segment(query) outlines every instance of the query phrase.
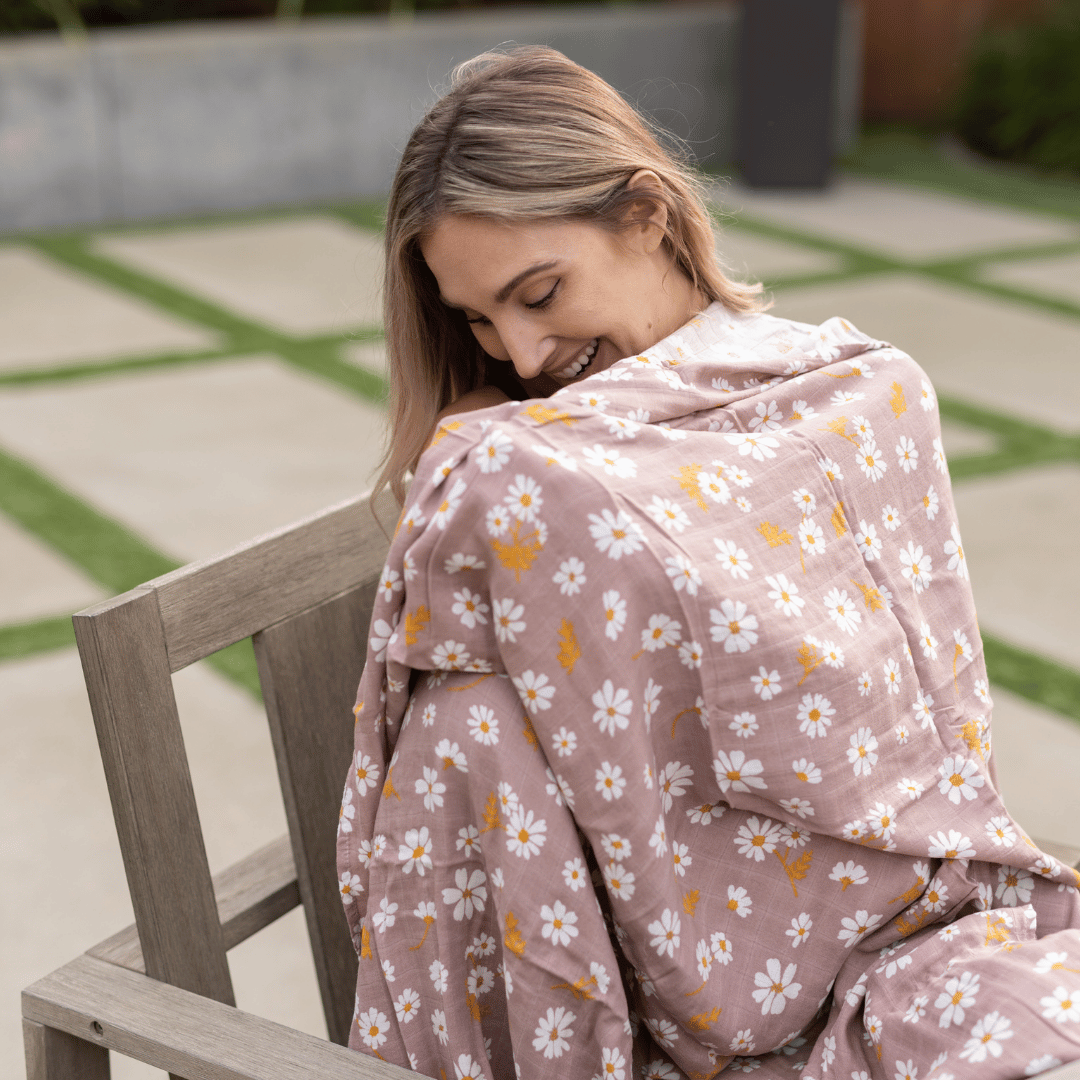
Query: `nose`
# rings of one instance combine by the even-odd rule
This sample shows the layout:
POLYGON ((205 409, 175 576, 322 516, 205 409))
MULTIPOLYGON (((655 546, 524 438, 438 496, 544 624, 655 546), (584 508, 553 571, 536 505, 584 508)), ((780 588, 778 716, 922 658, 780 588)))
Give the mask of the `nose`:
POLYGON ((556 347, 556 340, 525 320, 512 319, 497 328, 504 349, 518 376, 524 379, 531 379, 540 374, 556 347))

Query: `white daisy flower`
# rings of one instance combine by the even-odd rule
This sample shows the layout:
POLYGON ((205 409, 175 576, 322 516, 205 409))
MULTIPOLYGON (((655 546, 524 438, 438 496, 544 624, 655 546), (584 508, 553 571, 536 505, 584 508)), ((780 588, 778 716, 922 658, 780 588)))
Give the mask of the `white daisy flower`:
POLYGON ((817 526, 812 518, 806 517, 800 523, 797 530, 801 547, 804 552, 816 555, 823 553, 825 546, 824 534, 822 528, 817 526))
POLYGON ((753 565, 749 560, 746 553, 735 541, 714 539, 714 543, 718 550, 715 557, 728 572, 736 579, 748 580, 749 571, 753 569, 753 565))
POLYGON ((862 519, 855 534, 855 541, 864 559, 868 563, 880 558, 882 549, 882 541, 877 535, 876 528, 872 523, 868 525, 866 521, 862 519))
POLYGON ((721 750, 716 753, 713 763, 713 768, 717 783, 722 793, 729 791, 749 793, 751 788, 764 790, 768 786, 760 775, 765 770, 759 759, 748 759, 742 750, 734 750, 729 753, 721 750))
POLYGON ((546 839, 546 819, 535 819, 533 811, 527 811, 519 806, 510 813, 506 828, 507 838, 506 840, 508 851, 527 861, 532 855, 538 855, 546 839))
POLYGON ((498 428, 492 427, 485 435, 481 441, 472 452, 473 459, 483 473, 491 473, 499 471, 508 463, 513 446, 513 441, 502 431, 498 428))
POLYGON ((665 528, 668 532, 679 533, 683 532, 690 523, 690 518, 677 502, 657 496, 653 496, 651 503, 646 507, 646 511, 655 522, 665 528))
POLYGON ((766 576, 766 582, 771 588, 767 595, 769 599, 773 600, 776 608, 783 611, 787 617, 800 616, 806 601, 799 594, 798 587, 783 574, 778 574, 774 576, 766 576))
POLYGON ((756 616, 748 614, 747 605, 739 600, 725 599, 721 604, 720 609, 710 609, 710 619, 712 624, 710 628, 711 637, 714 642, 723 643, 725 653, 746 652, 758 641, 757 629, 758 623, 756 616))
POLYGON ((822 600, 828 615, 838 627, 853 636, 855 635, 862 616, 856 605, 849 597, 846 591, 833 587, 822 600))
POLYGON ((591 447, 587 447, 582 450, 582 455, 590 466, 600 469, 607 475, 626 479, 637 477, 637 466, 635 462, 616 449, 605 449, 601 444, 595 444, 591 447))
POLYGON ((887 466, 883 455, 878 451, 875 440, 870 439, 860 443, 856 455, 856 461, 864 475, 875 484, 887 472, 887 466))
POLYGON ((615 513, 604 507, 600 516, 588 513, 589 531, 597 549, 612 559, 619 560, 623 555, 635 553, 643 549, 644 535, 639 525, 631 519, 625 511, 620 510, 615 513))
POLYGON ((853 918, 841 917, 841 929, 837 936, 839 940, 844 942, 846 948, 850 948, 859 941, 867 934, 876 928, 882 916, 878 914, 871 915, 867 910, 860 910, 855 913, 853 918))
POLYGON ((603 868, 602 872, 605 885, 610 896, 626 901, 632 900, 635 889, 635 875, 621 864, 615 862, 611 862, 603 868))
POLYGON ((623 776, 621 767, 605 761, 595 772, 596 781, 594 789, 601 793, 605 801, 611 801, 621 798, 628 782, 623 776))
POLYGON ((526 625, 522 618, 524 611, 523 605, 515 603, 512 598, 505 598, 492 601, 492 620, 496 636, 499 641, 505 643, 516 643, 517 635, 525 630, 526 625))
POLYGON ((759 666, 759 674, 751 676, 751 682, 755 693, 764 701, 768 701, 783 691, 779 673, 775 668, 771 672, 763 666, 759 666))
POLYGON ((951 526, 951 539, 946 541, 944 545, 944 553, 950 557, 947 566, 950 571, 954 571, 965 580, 969 579, 969 573, 958 527, 954 522, 951 526))
POLYGON ((761 1004, 762 1015, 776 1015, 784 1011, 788 1000, 794 1000, 802 989, 801 984, 793 981, 797 968, 796 964, 789 964, 782 969, 780 959, 769 959, 766 963, 766 971, 755 973, 755 984, 758 988, 753 991, 752 996, 755 1001, 761 1004))

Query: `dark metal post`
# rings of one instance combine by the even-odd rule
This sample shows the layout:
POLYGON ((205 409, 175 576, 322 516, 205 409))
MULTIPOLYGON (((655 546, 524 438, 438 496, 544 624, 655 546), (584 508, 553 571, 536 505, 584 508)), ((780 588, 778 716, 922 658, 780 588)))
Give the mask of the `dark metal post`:
POLYGON ((841 0, 744 0, 739 58, 737 151, 744 181, 754 187, 822 187, 828 182, 833 156, 832 134, 833 90, 841 0))

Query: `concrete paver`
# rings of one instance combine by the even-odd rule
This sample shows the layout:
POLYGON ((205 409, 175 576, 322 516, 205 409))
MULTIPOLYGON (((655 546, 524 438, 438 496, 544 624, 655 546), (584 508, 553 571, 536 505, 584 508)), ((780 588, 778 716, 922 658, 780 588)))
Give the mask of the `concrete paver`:
POLYGON ((271 357, 256 357, 138 372, 60 384, 0 389, 0 441, 104 512, 127 524, 163 552, 185 561, 215 553, 365 489, 381 450, 383 413, 362 400, 271 357))
POLYGON ((840 283, 802 286, 778 291, 775 314, 815 323, 839 314, 868 334, 890 342, 910 354, 926 370, 939 393, 1065 432, 1080 432, 1080 321, 1011 301, 983 296, 953 285, 905 275, 889 275, 840 283))
POLYGON ((100 253, 179 286, 243 316, 289 334, 306 335, 342 332, 352 327, 381 323, 380 279, 382 262, 381 238, 334 218, 313 215, 264 222, 99 236, 92 245, 100 253))
POLYGON ((1019 470, 969 480, 954 486, 954 495, 982 630, 1080 670, 1080 624, 1075 603, 1080 596, 1080 570, 1076 558, 1077 538, 1080 534, 1080 465, 1064 464, 1019 470))
POLYGON ((1034 838, 1051 840, 1080 847, 1080 726, 1040 707, 1000 687, 993 687, 992 743, 1000 785, 1007 807, 1034 838))
POLYGON ((1014 286, 1029 291, 1063 299, 1080 305, 1080 253, 1053 257, 993 263, 984 268, 982 275, 988 281, 1014 286))
POLYGON ((34 250, 12 246, 1 246, 0 259, 0 370, 21 370, 128 356, 208 350, 218 346, 218 336, 209 330, 186 323, 135 298, 109 288, 53 262, 34 250))
POLYGON ((384 342, 351 342, 342 347, 341 353, 344 360, 359 367, 367 369, 387 379, 389 373, 387 363, 386 348, 384 342))
POLYGON ((736 186, 717 190, 716 199, 728 212, 739 213, 830 239, 850 242, 867 249, 902 258, 924 260, 1004 248, 1010 246, 1080 239, 1080 227, 1028 212, 987 205, 956 196, 932 193, 872 179, 840 178, 822 192, 758 191, 736 186))
POLYGON ((0 625, 19 623, 77 611, 107 596, 78 569, 56 554, 54 550, 4 515, 0 514, 0 625))
POLYGON ((988 432, 952 421, 943 419, 941 425, 943 446, 948 460, 958 456, 990 453, 998 448, 998 440, 988 432))
POLYGON ((753 234, 735 227, 714 230, 719 259, 740 280, 769 280, 781 277, 835 272, 843 266, 841 258, 832 254, 753 234))

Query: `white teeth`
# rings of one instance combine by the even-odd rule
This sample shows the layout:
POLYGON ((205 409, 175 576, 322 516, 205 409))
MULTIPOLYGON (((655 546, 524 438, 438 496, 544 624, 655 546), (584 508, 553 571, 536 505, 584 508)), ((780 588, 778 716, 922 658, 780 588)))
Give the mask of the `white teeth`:
POLYGON ((598 345, 598 339, 593 339, 578 358, 570 363, 567 367, 557 373, 559 378, 567 379, 571 379, 577 376, 584 368, 588 366, 596 352, 598 345))

